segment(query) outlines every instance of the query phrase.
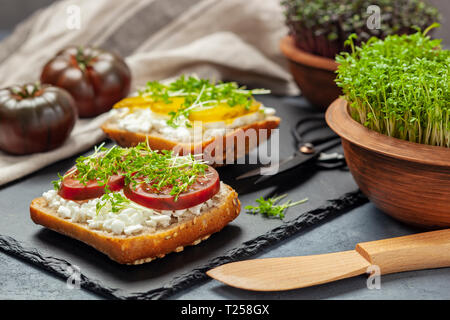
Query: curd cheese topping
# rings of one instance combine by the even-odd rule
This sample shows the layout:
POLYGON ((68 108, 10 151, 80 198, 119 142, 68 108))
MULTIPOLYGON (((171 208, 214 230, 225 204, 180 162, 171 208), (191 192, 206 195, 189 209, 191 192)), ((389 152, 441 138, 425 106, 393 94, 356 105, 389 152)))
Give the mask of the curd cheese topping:
POLYGON ((115 123, 121 129, 133 132, 148 133, 154 132, 174 141, 187 143, 190 142, 196 142, 199 140, 207 140, 216 136, 221 136, 225 134, 227 129, 233 129, 264 120, 268 117, 275 114, 275 109, 267 107, 261 106, 258 111, 234 118, 232 121, 222 121, 198 122, 201 126, 201 134, 197 135, 195 129, 196 121, 191 128, 184 125, 173 127, 167 123, 168 117, 154 112, 149 108, 137 108, 132 111, 128 108, 114 109, 110 111, 110 117, 115 123))
POLYGON ((106 201, 99 198, 83 201, 77 201, 67 200, 58 195, 57 190, 50 190, 44 193, 43 197, 46 201, 49 208, 55 210, 58 216, 71 222, 85 224, 90 228, 118 235, 135 235, 144 231, 153 232, 168 227, 173 223, 180 222, 199 215, 212 208, 217 206, 226 194, 227 190, 221 181, 219 192, 210 199, 198 205, 182 210, 154 210, 140 205, 134 202, 130 202, 126 207, 116 212, 111 212, 111 205, 105 202, 98 213, 96 209, 99 202, 106 201))

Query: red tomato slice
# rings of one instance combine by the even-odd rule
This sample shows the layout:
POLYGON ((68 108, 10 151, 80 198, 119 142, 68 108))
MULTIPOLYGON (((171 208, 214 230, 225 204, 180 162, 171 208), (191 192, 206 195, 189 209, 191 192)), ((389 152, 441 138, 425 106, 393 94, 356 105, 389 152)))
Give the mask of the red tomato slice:
POLYGON ((124 186, 124 195, 131 200, 145 207, 158 210, 180 210, 195 206, 208 200, 214 196, 220 190, 220 183, 219 176, 216 170, 209 166, 205 172, 205 176, 198 177, 197 181, 193 184, 184 192, 178 195, 178 198, 175 202, 175 196, 171 195, 170 194, 171 187, 158 191, 157 191, 146 183, 138 184, 135 188, 131 186, 124 186))
POLYGON ((122 175, 117 174, 110 177, 107 184, 108 185, 110 190, 113 191, 119 191, 124 188, 124 185, 125 177, 122 175))
MULTIPOLYGON (((99 186, 96 180, 87 181, 86 186, 80 182, 76 179, 74 177, 76 173, 74 173, 63 179, 60 189, 58 194, 62 197, 69 200, 83 200, 95 198, 102 196, 104 193, 104 186, 99 186)), ((107 184, 111 191, 117 191, 121 190, 124 186, 124 176, 118 174, 110 177, 107 184)))

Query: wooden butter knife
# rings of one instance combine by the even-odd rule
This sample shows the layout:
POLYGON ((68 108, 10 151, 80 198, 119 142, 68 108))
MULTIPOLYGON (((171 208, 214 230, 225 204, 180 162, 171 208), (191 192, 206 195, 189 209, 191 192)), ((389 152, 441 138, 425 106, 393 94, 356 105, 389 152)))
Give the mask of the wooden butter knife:
POLYGON ((258 259, 235 262, 226 264, 207 271, 209 276, 226 284, 238 288, 257 291, 280 291, 301 288, 326 283, 367 273, 370 266, 377 266, 381 274, 386 274, 414 270, 445 267, 450 266, 450 229, 441 230, 357 244, 355 250, 317 255, 277 258, 258 259))

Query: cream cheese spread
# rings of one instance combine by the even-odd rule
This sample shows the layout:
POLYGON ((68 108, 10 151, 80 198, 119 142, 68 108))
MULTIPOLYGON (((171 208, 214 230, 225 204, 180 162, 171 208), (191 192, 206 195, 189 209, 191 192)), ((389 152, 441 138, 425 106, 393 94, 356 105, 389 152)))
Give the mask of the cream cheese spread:
MULTIPOLYGON (((191 128, 181 125, 175 128, 166 124, 169 117, 154 112, 149 108, 138 108, 130 112, 129 108, 114 109, 110 111, 110 117, 120 129, 133 132, 146 133, 150 133, 154 132, 163 136, 167 139, 183 143, 196 142, 199 140, 207 140, 213 137, 225 135, 227 129, 232 129, 244 126, 253 123, 264 120, 269 116, 275 114, 275 109, 267 107, 261 106, 258 111, 235 118, 229 123, 224 121, 204 122, 201 123, 201 134, 196 134, 196 124, 191 128)), ((186 119, 180 119, 180 123, 184 123, 186 119)))
POLYGON ((181 210, 154 210, 140 205, 131 201, 129 205, 116 213, 111 212, 111 206, 108 202, 103 206, 99 212, 96 211, 97 204, 103 200, 99 198, 92 199, 87 201, 79 202, 67 200, 59 196, 56 190, 50 190, 43 193, 43 197, 46 201, 49 208, 55 210, 58 216, 76 223, 86 224, 89 228, 103 231, 117 235, 135 235, 144 231, 155 232, 159 229, 167 227, 173 223, 182 221, 201 214, 210 209, 219 205, 224 196, 226 196, 227 189, 221 181, 219 192, 210 199, 196 206, 181 210))

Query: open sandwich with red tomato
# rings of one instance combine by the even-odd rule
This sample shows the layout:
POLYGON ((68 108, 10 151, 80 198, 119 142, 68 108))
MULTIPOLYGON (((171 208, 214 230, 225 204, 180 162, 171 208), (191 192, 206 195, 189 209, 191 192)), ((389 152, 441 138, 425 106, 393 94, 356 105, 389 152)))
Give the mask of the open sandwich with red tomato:
POLYGON ((193 155, 182 156, 173 154, 172 151, 154 151, 144 142, 132 148, 124 148, 116 146, 109 149, 102 147, 96 148, 92 155, 78 158, 74 167, 70 169, 54 183, 54 189, 44 192, 42 196, 33 200, 30 207, 31 218, 35 223, 84 242, 107 255, 113 260, 125 264, 140 264, 162 257, 171 252, 181 252, 185 246, 198 244, 201 240, 206 240, 211 234, 220 230, 240 214, 240 204, 237 193, 229 186, 220 181, 217 171, 193 155))

